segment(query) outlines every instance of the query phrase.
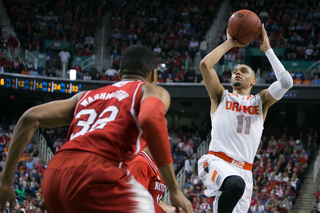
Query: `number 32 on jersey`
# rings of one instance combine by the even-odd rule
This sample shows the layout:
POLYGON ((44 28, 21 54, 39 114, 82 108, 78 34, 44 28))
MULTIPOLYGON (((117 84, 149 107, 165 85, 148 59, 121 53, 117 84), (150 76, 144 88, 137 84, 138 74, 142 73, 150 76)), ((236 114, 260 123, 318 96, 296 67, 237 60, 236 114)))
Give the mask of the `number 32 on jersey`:
POLYGON ((82 128, 79 132, 71 134, 70 139, 71 140, 77 137, 85 134, 88 132, 94 131, 96 129, 103 129, 106 125, 109 122, 115 120, 119 112, 119 109, 115 106, 109 106, 99 115, 99 117, 97 113, 94 109, 84 109, 77 113, 77 114, 74 119, 78 119, 82 116, 84 115, 88 115, 88 116, 87 120, 80 120, 78 121, 76 126, 82 127, 82 128), (96 121, 97 115, 98 119, 96 121))

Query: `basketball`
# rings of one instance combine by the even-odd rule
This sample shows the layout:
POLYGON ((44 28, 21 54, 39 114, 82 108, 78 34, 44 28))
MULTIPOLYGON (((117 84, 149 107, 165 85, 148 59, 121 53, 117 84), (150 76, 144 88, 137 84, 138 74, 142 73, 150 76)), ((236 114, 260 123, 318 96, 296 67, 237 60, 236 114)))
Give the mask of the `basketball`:
POLYGON ((242 43, 246 44, 252 42, 257 39, 261 32, 261 22, 258 16, 253 12, 249 10, 240 10, 236 12, 229 18, 228 25, 228 32, 232 38, 233 38, 239 42, 242 43))

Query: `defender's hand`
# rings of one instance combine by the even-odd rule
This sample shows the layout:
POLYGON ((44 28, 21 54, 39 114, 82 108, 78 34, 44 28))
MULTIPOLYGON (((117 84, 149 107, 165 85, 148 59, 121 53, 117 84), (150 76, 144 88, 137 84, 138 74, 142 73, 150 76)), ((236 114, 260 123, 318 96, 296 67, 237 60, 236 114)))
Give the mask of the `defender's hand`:
POLYGON ((15 200, 16 196, 12 186, 13 185, 9 184, 4 183, 0 178, 0 212, 4 212, 3 211, 8 200, 10 204, 10 211, 12 211, 15 205, 15 200))
POLYGON ((265 52, 269 49, 271 49, 270 42, 269 43, 269 38, 265 29, 264 25, 263 23, 261 27, 262 29, 262 39, 259 43, 261 51, 265 52))
POLYGON ((231 37, 229 33, 228 34, 228 29, 226 32, 227 38, 226 42, 230 42, 232 45, 232 47, 244 47, 248 45, 249 43, 248 44, 244 44, 239 42, 231 37))
POLYGON ((185 211, 183 212, 189 213, 193 213, 193 209, 191 204, 190 202, 179 189, 175 190, 171 190, 170 193, 170 198, 172 202, 176 207, 176 211, 177 213, 181 213, 180 208, 178 207, 180 207, 185 211))

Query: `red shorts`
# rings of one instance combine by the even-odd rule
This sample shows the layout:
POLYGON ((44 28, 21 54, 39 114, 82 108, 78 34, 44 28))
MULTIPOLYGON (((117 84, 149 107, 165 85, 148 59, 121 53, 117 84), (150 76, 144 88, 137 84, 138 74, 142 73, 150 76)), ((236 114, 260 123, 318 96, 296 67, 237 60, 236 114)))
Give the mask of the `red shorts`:
POLYGON ((126 169, 118 169, 119 164, 101 156, 91 153, 80 151, 62 151, 53 157, 48 166, 44 174, 42 190, 46 208, 49 213, 75 213, 88 212, 101 213, 109 212, 116 213, 139 212, 164 212, 152 198, 148 191, 131 176, 126 169))

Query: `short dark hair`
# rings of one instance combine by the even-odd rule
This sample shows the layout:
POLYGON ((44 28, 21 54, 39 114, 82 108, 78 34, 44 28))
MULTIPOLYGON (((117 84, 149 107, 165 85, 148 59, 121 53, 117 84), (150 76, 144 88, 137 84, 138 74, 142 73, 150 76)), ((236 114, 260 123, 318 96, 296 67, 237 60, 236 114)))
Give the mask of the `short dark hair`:
POLYGON ((157 59, 153 52, 147 47, 142 45, 133 45, 123 52, 120 62, 120 66, 121 74, 124 75, 138 75, 143 77, 147 77, 150 72, 157 68, 157 59))

